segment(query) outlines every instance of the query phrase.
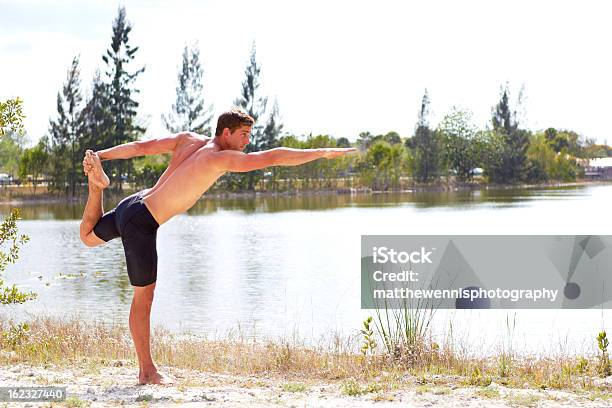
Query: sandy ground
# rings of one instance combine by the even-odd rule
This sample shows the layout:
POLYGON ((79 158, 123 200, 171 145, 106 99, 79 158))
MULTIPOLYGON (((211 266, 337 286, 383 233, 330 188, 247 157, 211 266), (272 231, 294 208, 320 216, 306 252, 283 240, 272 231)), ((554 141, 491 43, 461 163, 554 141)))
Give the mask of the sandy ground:
MULTIPOLYGON (((495 384, 485 388, 431 384, 419 385, 416 378, 407 378, 393 391, 377 391, 358 396, 349 396, 342 393, 342 382, 327 382, 303 381, 299 391, 289 385, 299 383, 270 378, 214 374, 173 368, 164 368, 163 372, 168 373, 175 383, 169 386, 136 385, 137 369, 118 361, 115 366, 82 368, 47 368, 22 365, 10 366, 0 366, 0 386, 66 386, 69 399, 63 403, 54 403, 54 406, 148 406, 172 406, 187 405, 197 407, 267 407, 271 406, 290 407, 365 407, 373 406, 412 407, 605 407, 612 407, 612 399, 604 397, 612 392, 612 377, 600 381, 605 391, 580 395, 564 391, 521 389, 511 389, 495 384), (494 395, 488 398, 481 393, 489 391, 494 395)), ((49 406, 49 403, 0 403, 0 406, 34 407, 39 406, 49 406)))

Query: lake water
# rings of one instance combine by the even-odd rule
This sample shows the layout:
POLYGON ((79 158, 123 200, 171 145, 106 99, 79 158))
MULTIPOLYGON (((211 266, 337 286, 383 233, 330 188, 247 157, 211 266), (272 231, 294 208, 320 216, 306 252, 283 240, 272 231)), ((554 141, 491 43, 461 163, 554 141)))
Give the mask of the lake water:
MULTIPOLYGON (((264 197, 220 200, 204 198, 188 212, 175 217, 159 228, 158 235, 158 278, 152 315, 153 323, 175 331, 210 337, 223 336, 238 330, 250 337, 300 339, 309 345, 330 341, 334 334, 348 336, 356 334, 364 318, 373 312, 360 309, 360 236, 364 234, 612 234, 612 185, 591 185, 567 188, 361 195, 333 195, 286 197, 264 197)), ((32 238, 23 248, 18 263, 9 267, 4 275, 7 282, 38 293, 38 300, 2 309, 16 320, 42 314, 62 317, 77 314, 84 318, 127 323, 132 292, 127 276, 124 256, 120 239, 96 248, 86 248, 79 239, 79 225, 84 205, 70 204, 23 205, 19 230, 32 238)), ((594 353, 596 333, 603 328, 612 333, 612 312, 599 310, 486 310, 437 311, 432 326, 433 335, 441 342, 447 337, 452 323, 453 342, 476 354, 492 352, 511 337, 513 349, 520 353, 594 353), (506 324, 506 317, 516 320, 516 325, 510 337, 506 324)), ((7 214, 10 207, 0 205, 1 218, 7 214)), ((116 204, 109 199, 104 208, 109 209, 116 204)))

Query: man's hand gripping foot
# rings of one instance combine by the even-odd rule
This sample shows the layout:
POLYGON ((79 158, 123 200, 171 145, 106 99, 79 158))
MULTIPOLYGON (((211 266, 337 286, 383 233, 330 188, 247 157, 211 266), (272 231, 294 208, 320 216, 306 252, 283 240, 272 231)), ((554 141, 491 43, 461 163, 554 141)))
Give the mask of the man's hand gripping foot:
POLYGON ((87 150, 86 155, 83 161, 84 173, 87 174, 89 182, 90 183, 101 189, 104 189, 110 185, 110 181, 107 175, 105 174, 101 164, 101 162, 97 154, 91 150, 87 150))

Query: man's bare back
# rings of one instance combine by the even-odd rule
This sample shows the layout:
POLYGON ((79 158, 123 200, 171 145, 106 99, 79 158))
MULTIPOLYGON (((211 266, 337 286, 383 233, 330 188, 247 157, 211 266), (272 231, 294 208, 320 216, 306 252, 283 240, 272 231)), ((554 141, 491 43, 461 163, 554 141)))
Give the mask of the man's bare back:
POLYGON ((213 139, 203 138, 194 133, 187 133, 178 143, 168 167, 154 186, 143 194, 144 203, 160 225, 164 223, 175 215, 186 211, 193 206, 206 190, 219 178, 222 173, 218 174, 210 166, 206 166, 204 156, 207 151, 214 150, 216 146, 208 143, 213 139))

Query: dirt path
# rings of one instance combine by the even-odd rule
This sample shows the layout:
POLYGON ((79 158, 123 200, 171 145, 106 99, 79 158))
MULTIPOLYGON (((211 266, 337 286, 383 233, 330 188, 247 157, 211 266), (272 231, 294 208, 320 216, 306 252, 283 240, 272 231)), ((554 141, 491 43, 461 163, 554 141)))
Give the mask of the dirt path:
MULTIPOLYGON (((55 403, 54 406, 92 407, 124 405, 131 406, 176 406, 181 405, 213 407, 352 407, 386 406, 399 407, 603 407, 612 407, 612 378, 606 382, 607 391, 596 391, 579 395, 571 392, 545 390, 516 390, 493 384, 488 387, 471 387, 428 384, 418 385, 415 378, 407 378, 398 383, 394 389, 384 391, 371 384, 361 384, 342 382, 328 382, 310 381, 296 382, 256 377, 214 374, 180 369, 167 368, 163 371, 171 375, 176 383, 166 386, 136 385, 137 369, 119 362, 116 367, 91 367, 69 369, 33 367, 22 365, 0 367, 0 386, 66 386, 69 399, 63 403, 55 403), (351 396, 346 393, 359 395, 351 396)), ((33 407, 50 405, 39 403, 10 403, 6 406, 33 407)))

